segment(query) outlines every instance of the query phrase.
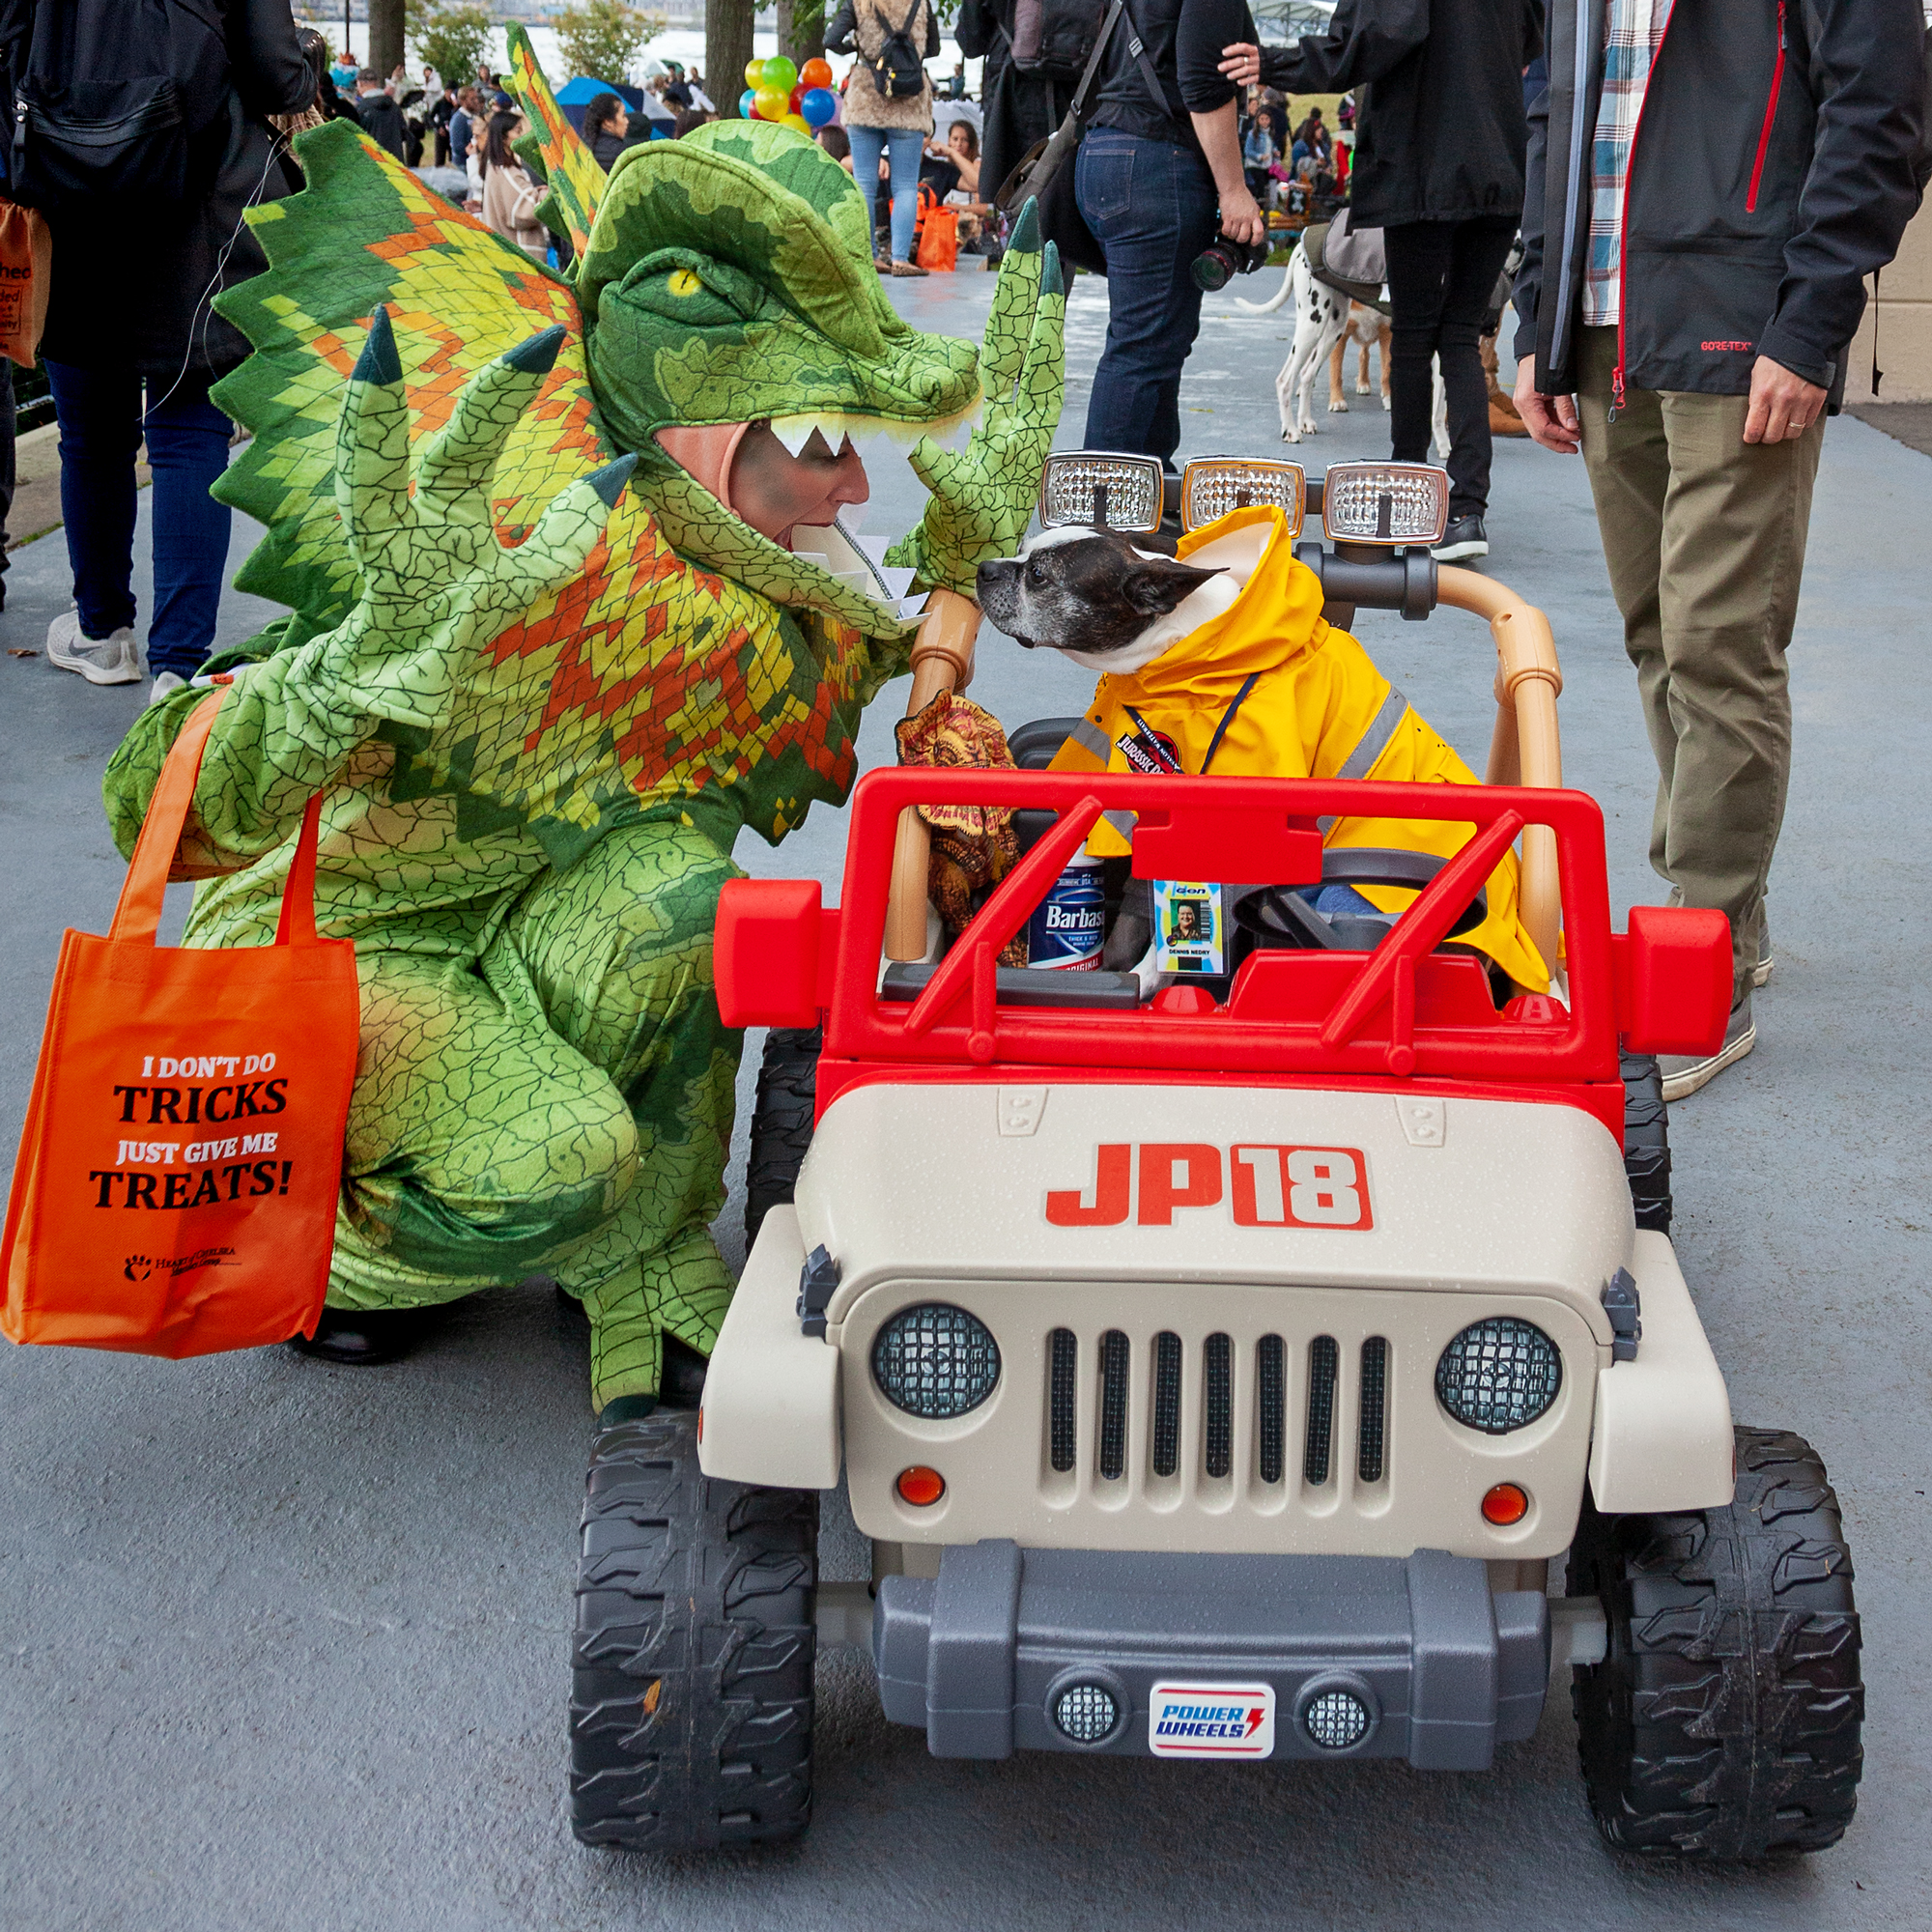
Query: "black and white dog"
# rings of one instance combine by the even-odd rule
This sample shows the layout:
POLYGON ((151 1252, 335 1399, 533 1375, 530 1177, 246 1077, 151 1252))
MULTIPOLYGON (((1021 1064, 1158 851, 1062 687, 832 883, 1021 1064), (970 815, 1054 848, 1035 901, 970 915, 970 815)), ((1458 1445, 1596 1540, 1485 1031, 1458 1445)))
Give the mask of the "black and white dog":
POLYGON ((1017 557, 981 563, 977 572, 978 600, 995 627, 1027 648, 1052 647, 1093 670, 1127 674, 1147 665, 1185 635, 1227 610, 1241 586, 1225 569, 1202 569, 1136 547, 1122 533, 1070 525, 1033 537, 1017 557))

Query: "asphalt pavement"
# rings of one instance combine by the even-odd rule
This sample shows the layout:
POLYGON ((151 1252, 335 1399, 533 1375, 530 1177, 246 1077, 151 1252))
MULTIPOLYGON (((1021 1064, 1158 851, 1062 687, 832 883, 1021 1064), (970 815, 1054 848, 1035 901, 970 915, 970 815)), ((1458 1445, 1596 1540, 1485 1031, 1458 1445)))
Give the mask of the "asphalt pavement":
MULTIPOLYGON (((1815 1859, 1757 1872, 1679 1870, 1608 1853, 1588 1821, 1563 1700, 1487 1775, 1420 1774, 1393 1764, 1229 1766, 1038 1756, 986 1764, 931 1760, 918 1732, 886 1725, 863 1654, 820 1659, 815 1826, 798 1845, 702 1861, 657 1861, 579 1847, 567 1828, 565 1709, 576 1516, 590 1431, 582 1331, 542 1290, 510 1286, 467 1303, 415 1359, 368 1372, 318 1366, 280 1349, 183 1363, 0 1347, 0 1927, 181 1928, 661 1928, 1397 1926, 1921 1928, 1932 1923, 1932 1700, 1919 1667, 1932 1653, 1932 1480, 1926 1078, 1928 849, 1926 646, 1932 460, 1849 417, 1828 429, 1793 663, 1798 752, 1771 901, 1777 973, 1760 999, 1757 1053, 1674 1112, 1679 1250, 1742 1420, 1797 1429, 1820 1448, 1837 1484, 1858 1566, 1869 1706, 1862 1804, 1843 1845, 1815 1859)), ((0 640, 0 960, 14 1020, 0 1033, 0 1146, 17 1134, 61 927, 104 930, 122 874, 99 807, 99 775, 141 694, 90 688, 32 653, 68 597, 59 533, 14 554, 0 640)), ((1662 896, 1643 856, 1654 778, 1579 465, 1515 442, 1498 447, 1489 568, 1549 611, 1563 661, 1566 777, 1604 804, 1617 908, 1662 896)), ((1292 325, 1246 315, 1211 298, 1183 395, 1184 454, 1279 452, 1272 384, 1292 325)), ((1359 635, 1415 704, 1481 768, 1493 654, 1476 620, 1446 611, 1423 626, 1365 615, 1359 635)), ((1090 680, 986 633, 973 694, 1009 724, 1080 707, 1090 680)), ((819 810, 780 850, 740 840, 748 869, 838 881, 844 818, 819 810)), ((892 285, 892 298, 923 327, 976 330, 994 278, 965 274, 892 285)), ((1066 446, 1077 446, 1105 319, 1105 286, 1082 281, 1069 304, 1066 446)), ((1301 453, 1308 464, 1387 453, 1385 415, 1354 396, 1301 453)), ((897 533, 922 495, 899 455, 879 447, 867 530, 897 533)), ((861 1575, 863 1551, 840 1502, 827 1506, 827 1575, 861 1575)), ((902 684, 880 696, 862 741, 867 762, 888 762, 902 684)), ((269 609, 234 596, 223 634, 246 636, 269 609)), ((736 1191, 720 1230, 741 1255, 736 1191)))

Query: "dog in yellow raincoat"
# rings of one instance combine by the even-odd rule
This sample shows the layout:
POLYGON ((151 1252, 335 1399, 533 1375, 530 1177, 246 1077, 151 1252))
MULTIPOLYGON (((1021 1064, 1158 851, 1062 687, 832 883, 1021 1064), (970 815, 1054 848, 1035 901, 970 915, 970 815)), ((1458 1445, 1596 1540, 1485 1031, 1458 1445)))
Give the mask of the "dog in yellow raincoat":
MULTIPOLYGON (((980 566, 979 595, 994 624, 1026 644, 1047 643, 1103 673, 1087 713, 1053 760, 1052 769, 1360 779, 1402 782, 1473 784, 1475 775, 1380 671, 1356 639, 1323 620, 1321 582, 1293 555, 1290 530, 1279 508, 1260 506, 1236 511, 1181 539, 1175 561, 1134 551, 1121 539, 1076 529, 1050 531, 1020 558, 980 566)), ((1538 992, 1548 986, 1548 969, 1518 916, 1518 860, 1507 853, 1488 880, 1486 916, 1457 938, 1486 954, 1520 987, 1538 992)), ((1471 837, 1472 826, 1447 820, 1349 817, 1323 822, 1327 846, 1394 848, 1448 858, 1471 837)), ((1360 895, 1380 913, 1397 914, 1416 896, 1411 890, 1368 885, 1328 890, 1360 895)), ((1089 839, 1088 852, 1101 858, 1127 854, 1129 826, 1102 820, 1089 839)), ((1110 944, 1108 964, 1131 964, 1110 944)))

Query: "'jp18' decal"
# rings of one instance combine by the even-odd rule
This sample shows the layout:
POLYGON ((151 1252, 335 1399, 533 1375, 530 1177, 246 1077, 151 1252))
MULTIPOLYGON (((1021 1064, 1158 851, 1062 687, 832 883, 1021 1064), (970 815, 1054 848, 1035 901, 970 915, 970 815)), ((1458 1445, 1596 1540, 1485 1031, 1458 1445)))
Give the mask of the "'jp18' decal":
POLYGON ((1360 1150, 1239 1143, 1226 1150, 1203 1143, 1100 1144, 1092 1181, 1085 1188, 1048 1191, 1044 1209, 1048 1223, 1064 1227, 1105 1227, 1124 1224, 1132 1213, 1140 1226, 1172 1226, 1176 1208, 1218 1207, 1226 1199, 1236 1226, 1366 1231, 1374 1227, 1364 1159, 1360 1150))

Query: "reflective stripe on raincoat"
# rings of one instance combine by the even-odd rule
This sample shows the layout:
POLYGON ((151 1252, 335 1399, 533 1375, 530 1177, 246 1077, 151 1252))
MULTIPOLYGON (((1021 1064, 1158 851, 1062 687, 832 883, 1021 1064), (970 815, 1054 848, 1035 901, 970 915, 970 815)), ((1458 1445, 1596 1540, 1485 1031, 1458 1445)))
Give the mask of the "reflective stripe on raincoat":
MULTIPOLYGON (((1406 782, 1473 784, 1473 774, 1379 671, 1357 640, 1321 618, 1322 592, 1316 575, 1294 559, 1282 511, 1260 506, 1236 511, 1181 540, 1178 554, 1200 567, 1222 564, 1247 579, 1234 604, 1130 675, 1102 675, 1086 716, 1053 760, 1054 771, 1130 770, 1122 743, 1139 732, 1135 717, 1170 740, 1182 771, 1199 774, 1212 746, 1211 775, 1343 778, 1406 782), (1256 680, 1230 719, 1228 712, 1251 677, 1256 680)), ((1507 853, 1488 881, 1488 917, 1457 940, 1480 949, 1521 987, 1541 991, 1549 984, 1547 967, 1518 917, 1518 860, 1507 853)), ((1451 821, 1347 817, 1321 821, 1326 845, 1394 848, 1448 857, 1467 842, 1474 826, 1451 821)), ((1126 814, 1104 819, 1090 838, 1088 851, 1102 857, 1128 853, 1126 814)), ((1415 898, 1413 891, 1370 886, 1357 889, 1383 912, 1398 913, 1415 898)))

